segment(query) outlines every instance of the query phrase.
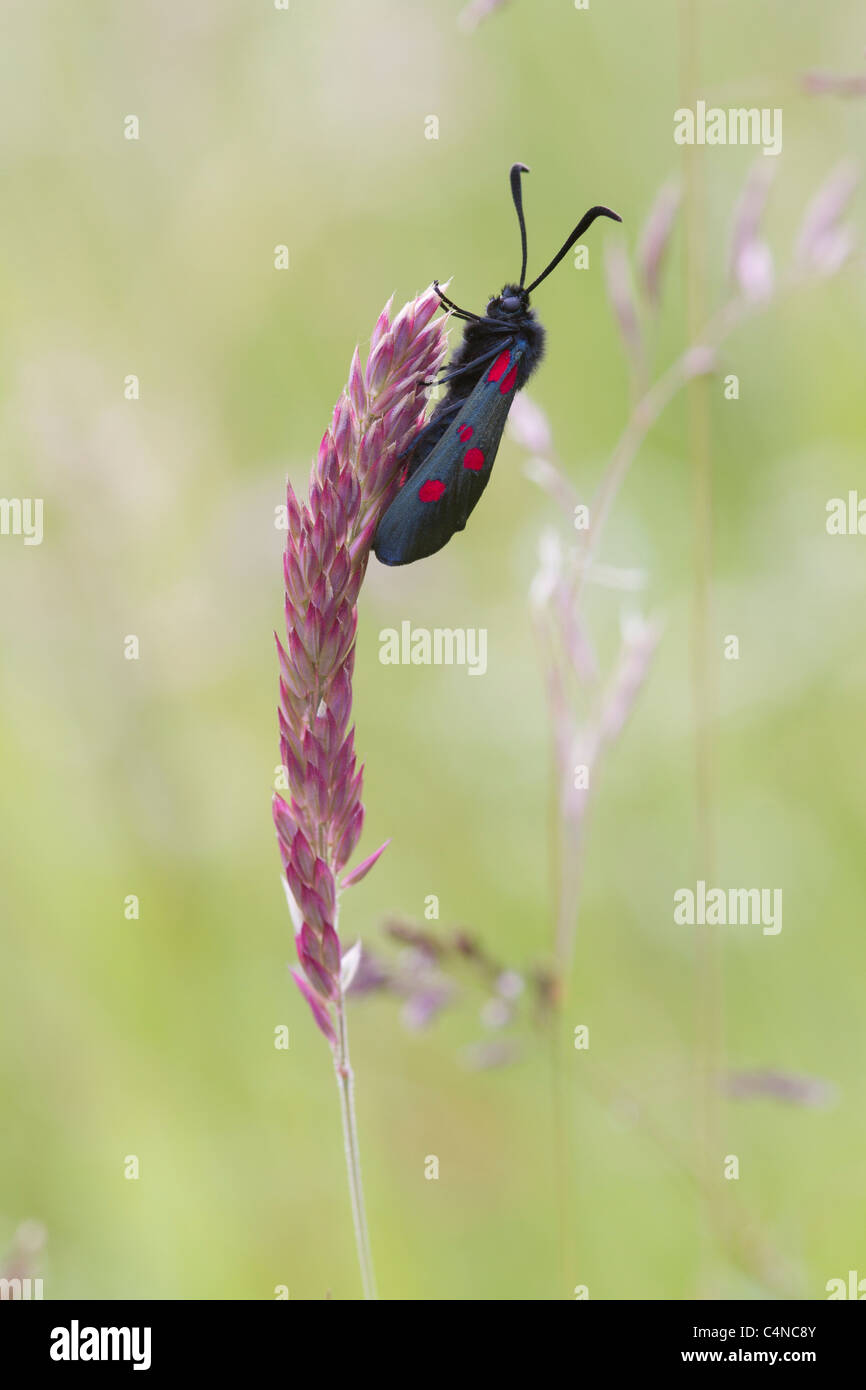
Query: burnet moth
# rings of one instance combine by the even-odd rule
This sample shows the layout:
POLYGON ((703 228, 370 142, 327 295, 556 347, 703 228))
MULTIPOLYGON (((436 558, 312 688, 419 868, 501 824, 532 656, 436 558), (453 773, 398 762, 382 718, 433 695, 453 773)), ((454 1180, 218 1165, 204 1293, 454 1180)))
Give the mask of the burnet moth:
POLYGON ((527 265, 527 238, 523 212, 521 176, 530 170, 518 162, 510 169, 510 185, 521 236, 522 260, 519 284, 506 284, 500 294, 490 300, 484 317, 459 308, 433 283, 443 305, 465 324, 463 340, 439 379, 448 389, 407 453, 401 488, 383 516, 375 534, 373 549, 378 559, 389 566, 404 565, 429 556, 441 549, 457 531, 462 530, 488 482, 511 404, 539 363, 544 352, 545 331, 529 306, 529 296, 550 274, 599 215, 621 221, 619 215, 604 206, 594 206, 585 214, 549 265, 527 288, 524 284, 527 265))

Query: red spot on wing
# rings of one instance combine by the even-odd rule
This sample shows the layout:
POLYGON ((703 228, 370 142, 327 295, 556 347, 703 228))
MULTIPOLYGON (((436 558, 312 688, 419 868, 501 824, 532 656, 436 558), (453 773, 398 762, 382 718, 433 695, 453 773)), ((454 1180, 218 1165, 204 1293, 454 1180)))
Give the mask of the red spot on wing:
POLYGON ((419 489, 418 494, 419 500, 423 502, 436 501, 440 499, 446 490, 444 483, 439 480, 431 479, 423 483, 419 489))
POLYGON ((499 355, 488 373, 488 381, 493 382, 499 381, 503 376, 507 370, 511 355, 510 350, 506 349, 499 355))
POLYGON ((464 456, 463 463, 464 468, 474 471, 478 471, 484 466, 484 455, 481 449, 474 447, 467 450, 464 456))
POLYGON ((500 393, 504 395, 514 388, 517 372, 517 365, 514 365, 500 384, 500 393))
POLYGON ((473 431, 473 427, 468 424, 462 424, 458 430, 458 436, 461 441, 466 442, 472 437, 473 431))

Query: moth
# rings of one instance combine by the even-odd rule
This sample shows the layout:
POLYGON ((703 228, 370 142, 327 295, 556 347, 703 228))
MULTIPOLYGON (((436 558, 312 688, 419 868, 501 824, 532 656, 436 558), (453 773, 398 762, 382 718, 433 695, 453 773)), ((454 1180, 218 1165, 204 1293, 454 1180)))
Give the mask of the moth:
POLYGON ((459 308, 432 282, 443 306, 465 325, 462 341, 438 382, 448 388, 407 452, 400 490, 384 513, 374 537, 373 550, 380 562, 392 566, 411 563, 436 553, 465 525, 488 483, 511 404, 543 358, 546 332, 530 307, 530 294, 546 279, 597 218, 603 216, 621 222, 619 215, 605 206, 595 206, 585 213, 555 257, 528 287, 525 283, 527 264, 527 238, 522 199, 522 175, 529 172, 528 166, 516 162, 510 169, 510 187, 520 231, 522 259, 519 283, 505 285, 500 294, 490 299, 484 316, 459 308))

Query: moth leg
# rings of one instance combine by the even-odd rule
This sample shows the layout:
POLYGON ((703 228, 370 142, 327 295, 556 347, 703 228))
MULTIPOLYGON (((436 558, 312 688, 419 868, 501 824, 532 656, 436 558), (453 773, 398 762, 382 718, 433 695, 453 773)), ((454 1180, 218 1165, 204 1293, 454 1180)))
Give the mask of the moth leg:
POLYGON ((435 431, 437 438, 445 432, 451 419, 466 402, 458 400, 450 404, 442 402, 435 415, 430 418, 401 457, 407 469, 406 478, 410 478, 427 456, 427 452, 423 447, 425 436, 435 431))
POLYGON ((433 285, 434 290, 443 305, 453 312, 457 316, 468 321, 481 322, 482 317, 457 306, 439 287, 438 281, 434 280, 433 285))
POLYGON ((503 339, 503 340, 488 352, 476 358, 462 366, 431 382, 424 382, 425 386, 442 385, 453 380, 482 365, 496 357, 513 343, 513 338, 503 339))

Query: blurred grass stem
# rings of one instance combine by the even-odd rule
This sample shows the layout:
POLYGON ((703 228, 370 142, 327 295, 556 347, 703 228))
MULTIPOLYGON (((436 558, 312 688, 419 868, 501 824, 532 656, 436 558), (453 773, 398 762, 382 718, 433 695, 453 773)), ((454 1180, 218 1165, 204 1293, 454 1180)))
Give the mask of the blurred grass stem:
MULTIPOLYGON (((691 677, 695 743, 694 782, 696 830, 695 850, 699 877, 713 882, 716 857, 714 813, 715 773, 715 727, 717 711, 717 670, 712 651, 712 566, 713 510, 708 378, 693 379, 688 388, 688 427, 693 476, 693 550, 692 663, 691 677)), ((724 1211, 717 1199, 722 1160, 720 1083, 724 1065, 724 1000, 719 927, 709 927, 695 936, 697 1063, 696 1073, 697 1169, 704 1200, 704 1248, 701 1296, 713 1297, 713 1232, 724 1224, 724 1211)), ((705 210, 699 147, 684 146, 685 277, 688 323, 691 340, 696 341, 706 317, 705 210)), ((696 97, 699 83, 699 18, 696 0, 680 0, 680 78, 683 104, 689 104, 696 97)))

